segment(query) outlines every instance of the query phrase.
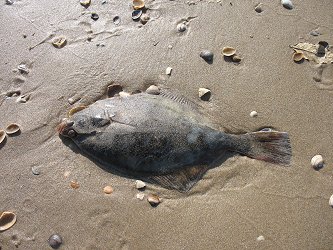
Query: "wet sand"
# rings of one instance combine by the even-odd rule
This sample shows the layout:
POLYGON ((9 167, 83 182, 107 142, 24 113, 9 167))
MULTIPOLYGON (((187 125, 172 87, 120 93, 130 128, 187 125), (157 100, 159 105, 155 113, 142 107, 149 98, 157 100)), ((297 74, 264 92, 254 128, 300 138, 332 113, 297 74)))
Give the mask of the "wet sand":
POLYGON ((8 230, 0 233, 0 249, 49 249, 47 239, 56 232, 63 237, 62 249, 305 249, 331 249, 333 242, 333 208, 327 203, 332 194, 333 168, 332 136, 333 122, 333 64, 326 65, 321 72, 316 63, 305 61, 299 64, 292 61, 293 50, 288 46, 301 42, 317 43, 324 40, 333 45, 332 1, 293 1, 295 9, 289 10, 282 7, 279 1, 263 1, 261 14, 254 11, 258 1, 147 1, 149 20, 145 26, 131 19, 131 1, 93 1, 87 10, 76 1, 28 1, 20 0, 9 6, 2 3, 0 7, 2 60, 0 75, 1 111, 0 128, 4 129, 11 121, 22 125, 21 134, 9 137, 0 150, 0 211, 14 211, 17 216, 17 223, 8 230), (283 167, 239 156, 231 156, 218 167, 210 170, 190 192, 182 194, 149 184, 144 193, 158 193, 164 201, 154 209, 146 200, 141 201, 136 198, 135 180, 122 178, 105 171, 91 161, 63 143, 56 132, 56 126, 70 108, 80 104, 88 104, 103 97, 107 86, 112 83, 120 83, 128 93, 155 84, 177 90, 200 103, 212 114, 217 122, 226 127, 250 131, 269 126, 290 134, 294 158, 290 167, 283 167), (242 59, 238 65, 222 58, 221 51, 224 46, 234 46, 242 59), (19 88, 23 94, 32 94, 27 103, 16 103, 17 97, 6 98, 6 92, 19 88), (322 154, 326 163, 320 171, 314 171, 309 162, 315 154, 322 154), (209 102, 202 102, 197 95, 198 87, 210 88, 212 96, 209 102), (204 48, 214 52, 213 64, 207 64, 199 55, 204 48), (67 38, 67 45, 59 49, 52 46, 52 39, 61 35, 67 38), (16 68, 21 64, 28 65, 29 73, 20 73, 16 68), (177 32, 177 24, 185 21, 187 28, 185 32, 177 32), (103 194, 103 188, 110 184, 115 191, 110 195, 103 194), (116 26, 112 20, 118 14, 122 22, 116 26), (97 12, 100 18, 96 21, 91 19, 91 12, 97 12), (70 185, 73 179, 81 186, 74 190, 70 185), (174 68, 170 76, 164 74, 167 67, 174 68), (68 98, 79 99, 73 106, 68 103, 68 98), (254 110, 258 112, 258 117, 252 119, 249 114, 254 110), (39 175, 32 174, 32 166, 40 171, 39 175), (308 33, 317 29, 320 35, 314 36, 308 33))

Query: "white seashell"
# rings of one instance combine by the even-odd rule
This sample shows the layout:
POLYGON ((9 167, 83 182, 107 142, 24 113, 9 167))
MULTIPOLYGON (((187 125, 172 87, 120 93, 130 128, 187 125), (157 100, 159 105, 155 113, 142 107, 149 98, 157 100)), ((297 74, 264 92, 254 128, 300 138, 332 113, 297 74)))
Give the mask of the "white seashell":
POLYGON ((171 73, 173 69, 171 67, 167 67, 166 69, 166 73, 167 75, 171 75, 171 73))
POLYGON ((144 182, 140 180, 136 180, 136 187, 137 189, 141 189, 145 187, 146 187, 146 186, 145 182, 144 182))
POLYGON ((16 215, 12 212, 2 212, 0 215, 0 232, 4 231, 12 227, 16 222, 16 215))
POLYGON ((177 26, 177 30, 180 32, 182 32, 186 31, 187 27, 184 23, 179 23, 177 26))
POLYGON ((255 111, 253 111, 250 113, 250 117, 257 117, 258 115, 259 114, 255 111))
POLYGON ((146 93, 154 95, 159 95, 160 93, 160 91, 158 87, 154 85, 151 85, 148 89, 147 87, 146 93))
POLYGON ((313 168, 318 169, 322 168, 324 164, 324 161, 322 156, 320 155, 315 155, 311 160, 311 164, 313 168))
POLYGON ((293 4, 291 0, 281 0, 281 5, 282 3, 283 7, 290 10, 294 8, 293 4))
POLYGON ((5 130, 8 135, 14 134, 20 131, 20 125, 15 123, 11 123, 13 124, 9 124, 6 128, 5 130))
POLYGON ((205 88, 199 88, 198 93, 199 94, 199 98, 201 98, 203 100, 209 99, 211 94, 211 91, 209 89, 205 88))
POLYGON ((332 208, 333 206, 333 196, 332 194, 329 200, 329 204, 332 208))
POLYGON ((143 193, 138 193, 137 195, 136 193, 136 198, 140 200, 143 200, 145 196, 145 194, 143 193))
POLYGON ((236 53, 236 49, 232 47, 224 47, 222 50, 222 54, 225 56, 230 57, 228 56, 232 56, 236 53))
POLYGON ((257 237, 257 241, 264 241, 265 240, 264 236, 261 235, 257 237))

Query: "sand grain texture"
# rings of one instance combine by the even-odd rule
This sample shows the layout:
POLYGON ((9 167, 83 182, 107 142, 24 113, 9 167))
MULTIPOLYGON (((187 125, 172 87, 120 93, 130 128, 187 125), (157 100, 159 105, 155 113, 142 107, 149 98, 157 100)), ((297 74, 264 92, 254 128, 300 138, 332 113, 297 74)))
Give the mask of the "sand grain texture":
POLYGON ((333 126, 333 64, 320 67, 312 62, 294 63, 292 57, 293 50, 288 46, 304 41, 316 44, 321 40, 333 44, 333 32, 332 1, 293 1, 294 9, 288 10, 282 7, 279 1, 264 1, 261 14, 254 11, 257 1, 212 1, 146 1, 150 20, 145 25, 132 21, 130 1, 92 1, 87 10, 78 1, 18 0, 11 6, 2 2, 0 8, 0 42, 2 55, 0 77, 0 129, 14 122, 21 125, 21 134, 7 138, 0 150, 0 211, 14 211, 18 220, 12 228, 0 234, 0 248, 5 249, 47 249, 49 236, 56 233, 62 236, 63 244, 60 249, 303 249, 333 249, 333 210, 327 203, 332 194, 333 168, 332 136, 333 126), (76 105, 86 105, 104 96, 107 86, 112 83, 121 84, 126 92, 144 89, 155 83, 178 90, 199 102, 197 91, 202 85, 213 92, 209 102, 202 103, 222 126, 251 130, 269 125, 290 133, 293 150, 293 161, 290 167, 281 167, 239 156, 231 156, 220 167, 210 170, 187 195, 149 185, 145 191, 159 194, 164 200, 155 209, 147 202, 136 199, 135 181, 111 174, 98 167, 91 161, 64 144, 56 134, 56 126, 70 108, 69 99, 77 100, 76 105), (238 65, 222 58, 221 51, 224 46, 234 46, 242 59, 238 65), (16 97, 6 98, 4 93, 20 87, 22 94, 31 94, 27 103, 16 103, 16 97), (323 169, 316 171, 310 165, 311 158, 317 154, 323 155, 326 163, 323 169), (65 35, 68 44, 59 49, 52 46, 52 38, 65 35), (206 49, 214 53, 213 63, 209 64, 200 58, 199 52, 206 49), (106 185, 112 185, 114 191, 111 196, 100 192, 106 185), (28 67, 29 73, 20 73, 16 68, 22 63, 28 67), (185 20, 187 29, 183 32, 177 32, 177 25, 185 20), (68 185, 72 179, 81 184, 77 190, 68 185), (173 67, 172 76, 165 75, 166 67, 173 67), (254 109, 260 114, 254 119, 248 115, 254 109), (116 26, 112 19, 118 15, 122 22, 116 26), (91 12, 98 13, 99 19, 95 21, 91 19, 91 12), (321 36, 308 35, 313 30, 318 30, 321 36), (39 176, 32 173, 32 167, 38 168, 39 176), (266 240, 256 241, 261 234, 266 240))

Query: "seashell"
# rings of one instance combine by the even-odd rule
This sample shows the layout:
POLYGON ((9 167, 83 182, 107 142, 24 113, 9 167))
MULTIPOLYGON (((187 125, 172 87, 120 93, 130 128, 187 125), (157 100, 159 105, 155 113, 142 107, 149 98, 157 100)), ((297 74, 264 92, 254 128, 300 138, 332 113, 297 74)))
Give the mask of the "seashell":
POLYGON ((256 240, 259 241, 264 241, 265 239, 266 238, 262 235, 258 236, 256 240))
POLYGON ((140 180, 136 180, 136 188, 138 189, 142 189, 146 187, 146 186, 145 182, 144 182, 140 180))
POLYGON ((33 166, 31 169, 32 173, 35 175, 39 175, 40 173, 39 167, 37 166, 33 166))
POLYGON ((210 99, 211 95, 211 91, 209 89, 203 88, 199 88, 198 94, 199 92, 199 98, 205 101, 208 101, 210 99))
POLYGON ((166 70, 166 75, 171 75, 171 73, 173 69, 171 67, 167 67, 166 70))
POLYGON ((16 102, 25 103, 30 99, 31 94, 24 94, 26 95, 19 96, 16 100, 16 102))
POLYGON ((293 9, 294 5, 293 7, 293 4, 291 0, 281 0, 281 5, 282 3, 283 7, 290 10, 293 9))
POLYGON ((313 168, 317 170, 321 169, 324 165, 324 161, 322 156, 320 155, 315 155, 311 160, 311 164, 313 168))
POLYGON ((119 16, 115 16, 113 19, 113 23, 116 25, 119 25, 121 21, 120 17, 119 16))
POLYGON ((209 62, 213 60, 213 56, 214 56, 213 52, 212 52, 208 50, 204 50, 200 52, 200 57, 204 59, 204 60, 209 62))
POLYGON ((236 53, 236 49, 232 47, 224 47, 222 50, 222 54, 225 56, 232 56, 236 53))
POLYGON ((6 132, 4 130, 0 130, 0 145, 5 141, 6 137, 6 132))
POLYGON ((329 204, 332 208, 333 206, 333 196, 332 194, 329 200, 329 204))
POLYGON ((16 215, 12 212, 2 212, 0 215, 0 232, 4 231, 12 227, 16 222, 16 215))
POLYGON ((143 193, 138 193, 137 195, 136 193, 136 198, 140 200, 143 200, 145 196, 145 194, 143 193))
POLYGON ((109 85, 107 88, 107 93, 108 97, 112 97, 118 94, 122 91, 123 91, 123 89, 121 85, 117 84, 111 84, 113 85, 109 85))
POLYGON ((19 96, 21 93, 21 89, 17 88, 19 89, 14 89, 6 92, 6 96, 8 97, 12 97, 19 96))
POLYGON ((76 113, 86 108, 86 106, 77 106, 79 107, 75 107, 69 110, 67 115, 69 116, 67 117, 71 117, 76 113))
POLYGON ((67 40, 65 36, 60 36, 55 38, 54 38, 52 42, 52 45, 56 48, 60 48, 58 49, 62 48, 67 44, 67 40))
POLYGON ((253 118, 258 116, 258 113, 255 111, 253 111, 250 113, 250 117, 254 117, 253 118))
POLYGON ((113 192, 113 188, 110 186, 106 186, 103 188, 103 192, 106 194, 111 194, 113 192))
POLYGON ((149 21, 150 17, 148 14, 142 14, 140 18, 140 22, 143 24, 145 24, 149 21))
POLYGON ((54 234, 50 236, 48 240, 49 245, 54 249, 55 249, 59 248, 62 243, 62 239, 60 235, 56 234, 54 234))
POLYGON ((99 15, 96 13, 92 13, 91 15, 91 19, 94 19, 92 20, 97 21, 99 19, 99 15))
POLYGON ((18 69, 20 73, 24 74, 28 74, 29 72, 29 71, 28 67, 24 64, 20 64, 19 66, 18 64, 18 69))
POLYGON ((145 6, 145 2, 142 0, 133 0, 133 8, 134 10, 138 10, 144 8, 145 6))
POLYGON ((148 89, 147 87, 146 93, 154 95, 159 95, 160 93, 160 91, 158 87, 154 85, 151 85, 148 89))
POLYGON ((80 0, 80 4, 86 8, 89 7, 90 3, 91 5, 91 0, 80 0))
POLYGON ((158 195, 154 194, 149 194, 147 198, 148 202, 153 206, 157 206, 161 201, 160 197, 158 195))
POLYGON ((141 17, 142 13, 142 10, 134 10, 132 13, 132 18, 133 20, 137 20, 141 17))
POLYGON ((78 189, 80 187, 79 183, 75 181, 72 181, 71 180, 70 185, 73 189, 78 189))
POLYGON ((177 30, 180 32, 182 32, 186 31, 187 27, 184 23, 179 23, 177 26, 177 30))
POLYGON ((240 62, 241 61, 241 57, 235 54, 232 56, 232 61, 235 62, 240 62))
POLYGON ((303 60, 304 59, 304 55, 303 52, 294 52, 292 58, 295 62, 299 62, 303 60))
POLYGON ((20 131, 20 127, 19 124, 13 123, 11 124, 9 124, 6 128, 5 130, 8 135, 14 134, 20 131))
POLYGON ((258 13, 261 13, 263 11, 262 8, 262 4, 260 3, 255 7, 255 11, 258 13))

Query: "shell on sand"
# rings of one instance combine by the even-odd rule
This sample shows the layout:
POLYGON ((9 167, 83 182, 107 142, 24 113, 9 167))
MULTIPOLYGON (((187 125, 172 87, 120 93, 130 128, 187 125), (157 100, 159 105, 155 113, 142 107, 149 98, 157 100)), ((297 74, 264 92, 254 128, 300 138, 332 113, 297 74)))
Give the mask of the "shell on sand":
POLYGON ((210 95, 211 95, 211 91, 209 89, 203 88, 199 88, 198 92, 199 96, 199 98, 203 99, 205 96, 210 95))
POLYGON ((143 189, 145 186, 146 188, 146 186, 145 182, 144 182, 140 180, 136 180, 136 188, 139 189, 143 189))
POLYGON ((135 20, 139 19, 140 18, 142 14, 142 10, 134 10, 132 13, 132 19, 135 20))
POLYGON ((332 208, 333 206, 333 196, 332 194, 329 200, 329 204, 332 208))
POLYGON ((161 201, 160 197, 158 195, 154 194, 149 194, 147 198, 148 202, 153 206, 157 206, 161 201))
POLYGON ((106 186, 103 188, 103 192, 106 194, 111 194, 113 192, 113 188, 110 186, 106 186))
POLYGON ((88 8, 91 3, 91 0, 80 0, 80 4, 85 7, 87 8, 87 6, 88 8))
POLYGON ((225 56, 232 56, 236 53, 236 49, 232 47, 224 47, 222 50, 222 54, 225 56))
POLYGON ((295 62, 299 62, 304 59, 304 53, 302 52, 295 52, 292 57, 292 58, 295 62))
POLYGON ((12 212, 2 212, 0 216, 0 232, 4 231, 12 227, 16 222, 16 215, 12 212))
POLYGON ((0 146, 3 141, 4 143, 4 141, 6 137, 6 132, 4 130, 0 130, 0 146))
POLYGON ((60 36, 55 38, 54 38, 52 42, 52 45, 57 48, 62 48, 67 44, 67 40, 65 36, 60 36))
POLYGON ((5 130, 8 135, 14 134, 18 132, 20 129, 20 125, 15 123, 11 123, 13 124, 9 124, 6 128, 5 130))
POLYGON ((86 108, 86 106, 77 106, 79 107, 75 107, 69 110, 68 113, 68 117, 71 117, 76 113, 86 108))
POLYGON ((159 95, 160 93, 160 91, 158 87, 154 85, 152 85, 146 89, 146 93, 155 95, 159 95))
POLYGON ((145 2, 142 0, 133 0, 133 8, 134 10, 138 10, 144 8, 145 6, 145 2))
POLYGON ((324 164, 324 160, 322 156, 323 155, 315 155, 311 160, 311 164, 313 168, 318 169, 322 168, 324 164))

